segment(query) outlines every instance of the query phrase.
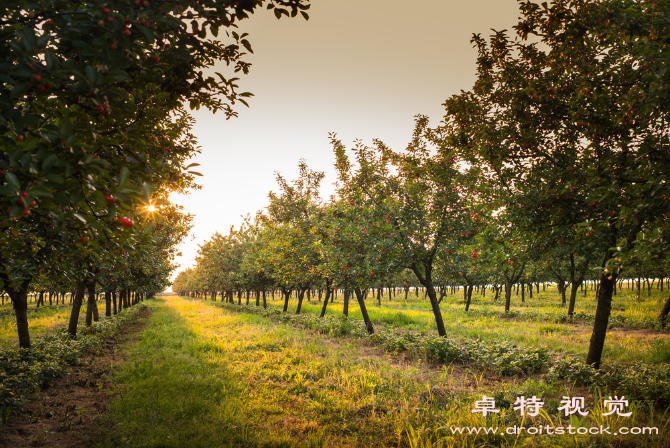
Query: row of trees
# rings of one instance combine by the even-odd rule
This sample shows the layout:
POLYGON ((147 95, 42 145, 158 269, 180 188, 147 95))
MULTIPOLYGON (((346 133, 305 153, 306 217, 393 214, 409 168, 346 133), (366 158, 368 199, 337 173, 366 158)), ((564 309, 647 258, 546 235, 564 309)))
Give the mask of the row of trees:
MULTIPOLYGON (((248 17, 264 1, 200 0, 11 0, 0 3, 0 247, 0 283, 11 299, 16 316, 20 347, 30 347, 27 314, 27 294, 44 282, 76 289, 69 330, 74 337, 85 289, 98 284, 106 291, 133 289, 148 294, 167 286, 175 244, 189 231, 190 217, 166 202, 167 193, 195 188, 193 166, 186 163, 198 150, 191 129, 193 121, 184 107, 204 107, 230 118, 236 115, 231 106, 252 94, 238 92, 236 77, 206 76, 202 71, 216 62, 225 62, 234 72, 247 73, 250 65, 244 61, 244 51, 252 51, 246 35, 235 32, 237 22, 248 17)), ((273 0, 267 4, 280 17, 303 13, 309 7, 304 0, 273 0)))
MULTIPOLYGON (((291 184, 278 175, 280 194, 270 193, 270 205, 240 230, 215 236, 201 248, 198 265, 191 274, 209 291, 264 290, 298 291, 298 310, 310 285, 324 284, 327 292, 335 285, 355 293, 370 333, 374 330, 365 310, 362 290, 392 284, 394 277, 409 269, 428 293, 439 335, 445 335, 436 285, 441 281, 458 281, 470 290, 477 284, 502 285, 508 311, 512 285, 551 274, 561 284, 571 283, 569 314, 573 312, 577 290, 586 277, 597 276, 597 309, 587 362, 599 367, 617 279, 638 270, 661 279, 667 274, 668 186, 670 159, 667 61, 670 54, 666 42, 670 2, 559 0, 550 5, 519 1, 522 16, 514 40, 505 32, 496 32, 488 43, 478 35, 472 39, 478 50, 478 79, 473 89, 454 96, 445 102, 446 116, 438 127, 430 127, 426 117, 418 117, 412 140, 404 151, 394 151, 378 140, 371 148, 357 142, 351 159, 336 135, 331 135, 338 174, 337 195, 324 203, 317 194, 323 176, 301 164, 299 178, 291 184)), ((186 273, 175 286, 188 283, 186 273)))

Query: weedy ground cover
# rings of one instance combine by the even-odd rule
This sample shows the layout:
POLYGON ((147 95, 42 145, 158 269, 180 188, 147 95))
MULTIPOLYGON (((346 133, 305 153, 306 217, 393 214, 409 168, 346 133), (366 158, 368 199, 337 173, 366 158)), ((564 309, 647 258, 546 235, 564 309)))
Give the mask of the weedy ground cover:
MULTIPOLYGON (((571 320, 567 316, 567 307, 561 306, 560 297, 555 286, 548 286, 545 291, 535 292, 531 300, 526 293, 526 302, 520 302, 520 296, 514 295, 511 312, 506 315, 500 298, 495 304, 490 290, 484 296, 473 294, 471 308, 467 314, 464 310, 462 291, 447 295, 441 303, 447 333, 453 337, 480 338, 486 341, 505 341, 515 344, 541 347, 553 352, 565 352, 581 357, 585 357, 589 344, 595 312, 595 293, 589 290, 585 298, 581 292, 577 299, 576 315, 571 320)), ((650 297, 645 290, 638 299, 636 290, 623 289, 614 297, 610 327, 603 356, 604 360, 651 362, 670 362, 670 325, 664 329, 657 317, 669 293, 658 291, 654 288, 650 297)), ((404 294, 398 294, 389 302, 387 292, 381 306, 377 306, 376 298, 371 297, 367 300, 369 316, 375 324, 427 334, 435 334, 435 321, 428 301, 424 299, 422 293, 417 297, 412 291, 405 302, 404 294)), ((320 314, 322 304, 313 298, 311 302, 305 300, 302 307, 302 313, 320 314)), ((328 314, 341 314, 343 303, 341 293, 334 303, 328 305, 328 314)), ((355 301, 350 304, 350 316, 360 320, 361 316, 355 301)), ((268 307, 282 309, 283 300, 268 300, 268 307)), ((295 300, 291 300, 289 312, 295 311, 295 300)))
POLYGON ((84 352, 91 350, 116 333, 137 313, 137 308, 131 308, 111 318, 104 318, 90 327, 86 327, 84 323, 80 324, 77 338, 73 339, 68 335, 65 329, 56 330, 34 339, 30 349, 20 348, 0 349, 0 416, 3 423, 7 420, 13 410, 22 405, 28 398, 31 393, 38 390, 50 382, 66 373, 71 365, 77 364, 84 352))
POLYGON ((598 399, 569 381, 557 380, 537 374, 502 377, 472 364, 435 365, 419 357, 396 356, 348 335, 357 324, 333 317, 327 333, 320 334, 256 314, 233 311, 234 307, 173 297, 146 302, 153 308, 152 320, 143 332, 141 341, 126 354, 128 360, 115 380, 123 389, 107 417, 112 425, 99 441, 97 446, 232 446, 249 447, 456 446, 614 446, 618 444, 661 447, 667 438, 668 415, 632 402, 629 417, 606 416, 598 399), (505 434, 505 428, 543 426, 585 428, 606 425, 614 432, 622 426, 659 427, 660 435, 553 435, 505 434), (566 418, 556 409, 562 396, 587 396, 588 416, 566 418), (535 417, 521 417, 512 405, 519 396, 534 396, 546 400, 546 407, 535 417), (486 415, 471 412, 484 395, 495 398, 499 412, 486 415), (467 434, 468 428, 497 428, 495 433, 467 434))

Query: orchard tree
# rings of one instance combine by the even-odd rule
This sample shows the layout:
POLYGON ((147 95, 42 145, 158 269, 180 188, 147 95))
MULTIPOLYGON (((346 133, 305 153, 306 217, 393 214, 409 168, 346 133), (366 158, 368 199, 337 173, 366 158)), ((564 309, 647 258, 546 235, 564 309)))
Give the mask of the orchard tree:
POLYGON ((520 0, 521 18, 515 28, 518 38, 513 40, 503 31, 494 33, 489 43, 477 35, 472 39, 479 51, 478 78, 472 91, 452 97, 447 102, 446 126, 454 136, 453 141, 471 161, 494 169, 497 180, 515 190, 520 212, 512 225, 538 234, 555 227, 572 228, 576 236, 604 232, 608 249, 602 258, 598 303, 587 363, 600 366, 611 306, 613 288, 620 271, 635 252, 642 228, 666 230, 669 204, 667 179, 670 169, 670 157, 668 127, 670 107, 666 99, 670 85, 670 74, 666 69, 670 53, 665 36, 669 35, 670 1, 641 2, 634 0, 561 0, 541 4, 520 0))
POLYGON ((441 131, 429 129, 427 117, 418 116, 412 140, 404 152, 394 152, 379 141, 375 141, 375 148, 369 148, 358 143, 354 149, 358 169, 351 163, 341 142, 331 135, 331 139, 336 155, 336 166, 340 182, 348 191, 340 196, 347 199, 356 198, 355 206, 372 211, 381 218, 377 221, 385 230, 385 246, 396 248, 392 251, 400 258, 393 260, 396 272, 407 266, 427 290, 439 335, 447 336, 439 305, 433 275, 436 260, 441 256, 447 237, 461 225, 466 214, 469 220, 474 206, 480 202, 475 186, 480 178, 477 166, 466 169, 459 166, 460 160, 441 131))
POLYGON ((295 314, 300 313, 305 292, 311 284, 319 280, 319 266, 323 260, 320 252, 316 250, 317 233, 314 228, 314 220, 320 215, 321 199, 319 195, 319 187, 325 173, 309 170, 304 160, 300 160, 299 175, 291 184, 277 172, 276 178, 280 188, 280 193, 269 192, 270 203, 267 208, 267 213, 258 215, 259 224, 264 228, 262 234, 265 245, 258 250, 262 265, 267 265, 274 278, 274 282, 281 288, 284 294, 284 313, 287 309, 290 291, 294 289, 298 290, 298 303, 295 314))

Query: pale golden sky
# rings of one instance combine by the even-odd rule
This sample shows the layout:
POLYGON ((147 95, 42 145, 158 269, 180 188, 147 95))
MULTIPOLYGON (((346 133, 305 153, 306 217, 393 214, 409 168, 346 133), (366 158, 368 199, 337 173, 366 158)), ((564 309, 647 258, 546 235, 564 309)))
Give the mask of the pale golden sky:
POLYGON ((239 81, 240 91, 253 92, 249 109, 239 105, 239 118, 229 120, 202 110, 192 112, 197 121, 194 131, 203 152, 192 161, 200 163, 202 190, 174 200, 196 215, 193 236, 180 247, 184 255, 178 261, 183 268, 193 264, 198 247, 215 232, 227 233, 231 225, 240 226, 240 215, 252 214, 266 206, 268 191, 277 189, 274 174, 277 170, 290 180, 297 176, 299 159, 304 158, 312 169, 326 172, 324 196, 329 196, 334 176, 332 151, 327 134, 334 131, 347 146, 358 138, 369 144, 376 137, 395 149, 404 148, 410 139, 416 114, 426 115, 437 125, 443 116, 442 103, 452 95, 471 88, 476 74, 476 51, 469 42, 473 33, 491 35, 491 30, 511 29, 519 15, 516 0, 414 0, 410 3, 393 0, 313 0, 308 22, 301 18, 277 20, 271 11, 261 10, 241 23, 239 32, 247 32, 255 54, 247 58, 252 65, 250 74, 239 81))

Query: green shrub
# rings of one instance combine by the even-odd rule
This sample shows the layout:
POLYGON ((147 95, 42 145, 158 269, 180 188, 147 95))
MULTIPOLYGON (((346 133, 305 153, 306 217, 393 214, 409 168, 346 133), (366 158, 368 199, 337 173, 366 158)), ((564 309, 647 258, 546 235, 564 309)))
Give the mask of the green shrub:
POLYGON ((554 362, 547 374, 547 378, 554 380, 564 380, 575 383, 577 385, 593 385, 594 383, 597 371, 591 366, 584 363, 585 362, 570 356, 567 356, 554 362))
POLYGON ((670 405, 670 365, 663 363, 655 365, 651 365, 640 363, 633 363, 625 365, 612 365, 604 366, 598 371, 583 361, 572 357, 567 357, 554 362, 546 376, 552 380, 564 380, 593 388, 598 387, 607 389, 630 399, 646 401, 662 408, 670 405))

